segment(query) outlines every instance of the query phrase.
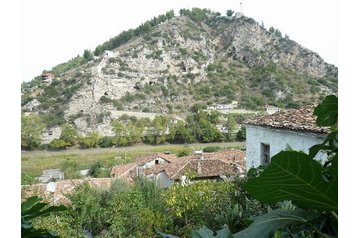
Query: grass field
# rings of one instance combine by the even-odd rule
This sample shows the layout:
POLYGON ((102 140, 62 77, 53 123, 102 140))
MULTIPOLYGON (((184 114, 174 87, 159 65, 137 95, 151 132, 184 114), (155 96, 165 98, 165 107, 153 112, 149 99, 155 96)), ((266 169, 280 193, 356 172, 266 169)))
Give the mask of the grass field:
POLYGON ((112 165, 127 163, 133 161, 138 157, 144 155, 157 152, 163 152, 168 151, 175 154, 181 151, 185 150, 191 153, 196 150, 201 150, 208 146, 218 146, 222 148, 235 148, 244 149, 245 147, 244 142, 227 142, 223 143, 203 143, 172 145, 161 145, 157 146, 145 145, 137 145, 128 147, 112 148, 78 149, 72 149, 61 151, 24 151, 21 155, 21 170, 23 174, 30 174, 33 176, 40 176, 43 170, 48 169, 60 168, 66 160, 76 161, 80 169, 88 169, 95 161, 102 161, 109 167, 114 166, 112 165))

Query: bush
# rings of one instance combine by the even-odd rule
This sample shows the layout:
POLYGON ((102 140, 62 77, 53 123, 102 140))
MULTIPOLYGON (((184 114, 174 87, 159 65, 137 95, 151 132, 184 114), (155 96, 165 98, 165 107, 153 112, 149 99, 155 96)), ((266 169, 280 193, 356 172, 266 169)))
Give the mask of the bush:
POLYGON ((66 180, 67 179, 77 179, 82 177, 79 172, 79 166, 78 162, 77 162, 73 160, 67 159, 61 164, 61 168, 64 172, 66 180))
POLYGON ((110 177, 110 172, 108 168, 105 168, 105 166, 103 162, 102 161, 98 161, 94 163, 89 170, 88 174, 92 177, 97 178, 110 177))
POLYGON ((222 148, 218 146, 208 146, 204 148, 203 151, 204 152, 208 152, 208 153, 212 152, 216 152, 220 150, 222 148))
POLYGON ((91 132, 93 133, 89 133, 86 137, 80 139, 79 144, 81 148, 94 148, 98 145, 99 141, 99 134, 96 132, 91 132))
POLYGON ((237 141, 245 141, 246 139, 246 129, 243 125, 241 128, 237 133, 237 141))
POLYGON ((188 149, 184 149, 180 151, 176 154, 178 155, 176 156, 181 157, 190 155, 190 151, 188 149))
POLYGON ((108 148, 113 146, 113 142, 111 137, 106 136, 101 138, 100 137, 98 144, 101 148, 108 148))
POLYGON ((61 139, 54 139, 54 140, 50 142, 48 146, 50 149, 54 149, 56 150, 61 149, 65 149, 70 146, 70 144, 61 139))

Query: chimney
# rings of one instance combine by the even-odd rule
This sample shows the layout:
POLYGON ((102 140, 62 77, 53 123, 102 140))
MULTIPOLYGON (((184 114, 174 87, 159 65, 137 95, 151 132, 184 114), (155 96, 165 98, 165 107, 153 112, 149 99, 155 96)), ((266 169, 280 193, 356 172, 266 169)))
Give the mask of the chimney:
POLYGON ((194 154, 195 154, 195 158, 198 159, 204 159, 203 152, 204 151, 195 151, 194 154))

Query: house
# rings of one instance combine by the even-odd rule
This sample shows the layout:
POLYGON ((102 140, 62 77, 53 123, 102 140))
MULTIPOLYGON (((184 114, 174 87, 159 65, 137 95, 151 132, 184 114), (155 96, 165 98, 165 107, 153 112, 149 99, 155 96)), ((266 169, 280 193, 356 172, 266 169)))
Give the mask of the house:
POLYGON ((57 139, 60 137, 62 130, 63 129, 59 126, 57 126, 50 128, 43 131, 41 136, 42 140, 41 144, 49 144, 52 140, 57 139))
MULTIPOLYGON (((313 114, 315 106, 311 106, 298 109, 291 109, 277 112, 271 115, 262 116, 245 122, 246 132, 246 164, 247 170, 252 167, 257 167, 261 165, 267 165, 270 161, 271 157, 283 150, 290 148, 300 151, 308 152, 310 147, 316 144, 322 143, 325 137, 328 132, 328 128, 324 128, 316 126, 316 118, 313 114)), ((320 153, 316 155, 315 159, 322 161, 326 160, 327 156, 325 153, 320 153)))
POLYGON ((175 182, 180 181, 190 175, 192 180, 213 179, 220 179, 224 177, 231 177, 244 172, 245 168, 245 153, 238 150, 229 150, 231 151, 226 151, 211 153, 203 153, 202 151, 198 151, 193 155, 189 156, 179 157, 171 154, 161 153, 151 155, 138 158, 135 163, 126 164, 113 167, 111 173, 111 177, 124 179, 130 182, 134 181, 139 176, 144 176, 152 180, 161 188, 166 188, 170 186, 175 182))
POLYGON ((54 75, 51 73, 43 73, 41 76, 41 77, 43 81, 43 82, 50 83, 51 83, 54 78, 54 75))
POLYGON ((58 169, 51 169, 49 170, 44 170, 42 176, 38 178, 40 183, 46 183, 53 179, 57 179, 62 180, 64 179, 64 172, 62 170, 58 169))
POLYGON ((281 110, 280 109, 280 108, 274 106, 268 105, 265 106, 266 112, 266 113, 270 115, 275 113, 281 110))

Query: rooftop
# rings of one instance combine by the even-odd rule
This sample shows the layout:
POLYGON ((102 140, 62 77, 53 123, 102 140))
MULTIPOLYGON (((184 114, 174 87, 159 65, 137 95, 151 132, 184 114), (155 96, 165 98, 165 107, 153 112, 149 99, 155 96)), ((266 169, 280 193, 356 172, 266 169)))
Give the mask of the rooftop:
POLYGON ((315 133, 319 134, 323 134, 328 133, 328 128, 320 127, 316 126, 316 118, 313 114, 315 106, 309 106, 299 109, 291 109, 280 111, 270 115, 267 115, 255 118, 245 122, 245 124, 249 125, 253 125, 266 127, 278 129, 285 129, 295 131, 315 133))

